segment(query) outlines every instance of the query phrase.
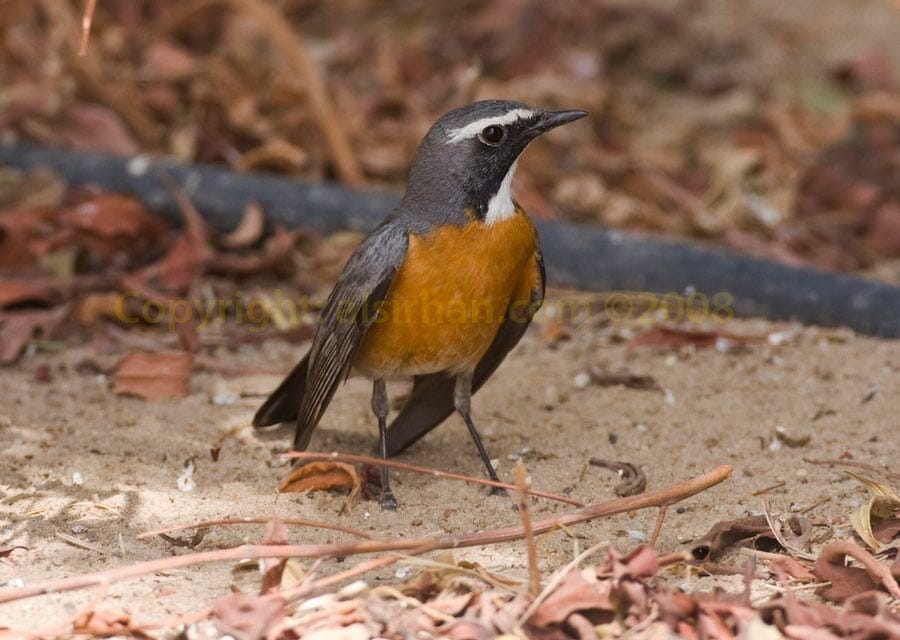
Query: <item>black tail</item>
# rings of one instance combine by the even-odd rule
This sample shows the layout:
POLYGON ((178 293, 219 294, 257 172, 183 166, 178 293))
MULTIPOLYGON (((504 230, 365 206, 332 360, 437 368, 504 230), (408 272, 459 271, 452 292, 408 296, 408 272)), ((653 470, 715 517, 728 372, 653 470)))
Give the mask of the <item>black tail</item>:
POLYGON ((298 417, 301 402, 305 392, 308 369, 309 353, 304 357, 286 377, 255 414, 253 421, 253 427, 261 427, 284 422, 295 422, 298 417))
POLYGON ((387 430, 387 456, 394 456, 406 449, 432 429, 441 423, 455 411, 453 396, 456 378, 444 372, 415 377, 412 391, 403 408, 387 430))

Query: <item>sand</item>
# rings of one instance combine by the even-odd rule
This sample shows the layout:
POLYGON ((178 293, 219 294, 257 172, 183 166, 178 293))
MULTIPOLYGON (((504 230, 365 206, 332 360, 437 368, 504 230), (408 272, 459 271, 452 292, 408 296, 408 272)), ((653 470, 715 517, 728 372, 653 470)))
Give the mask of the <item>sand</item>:
MULTIPOLYGON (((571 339, 548 346, 544 328, 536 325, 474 400, 475 416, 502 479, 512 481, 517 456, 524 460, 535 487, 594 503, 614 497, 615 474, 587 464, 595 456, 631 462, 646 470, 649 488, 657 488, 726 463, 735 467, 730 480, 669 510, 657 548, 664 552, 686 549, 715 522, 761 511, 764 497, 750 494, 780 484, 765 494, 777 516, 808 510, 807 516, 842 533, 849 531, 847 516, 865 498, 864 490, 837 468, 802 461, 843 456, 874 465, 896 465, 900 451, 895 398, 900 390, 900 342, 871 339, 847 332, 754 321, 729 321, 727 330, 750 335, 776 335, 777 346, 763 340, 734 350, 684 347, 674 352, 645 347, 629 350, 625 341, 642 326, 589 322, 573 330, 571 339), (576 385, 577 376, 592 367, 653 376, 660 390, 576 385), (797 448, 780 445, 773 436, 779 427, 810 442, 797 448)), ((480 487, 400 472, 391 475, 400 507, 396 513, 382 512, 376 502, 356 501, 348 513, 340 514, 347 497, 339 492, 276 496, 275 489, 288 468, 273 462, 273 455, 289 447, 289 430, 255 434, 249 428, 225 439, 217 462, 209 452, 226 432, 249 421, 263 394, 279 382, 276 375, 225 376, 196 373, 186 399, 152 402, 112 395, 107 377, 84 365, 86 361, 113 362, 119 354, 96 355, 90 344, 57 352, 30 354, 3 373, 0 398, 0 547, 25 546, 0 563, 0 582, 7 586, 78 574, 196 550, 212 550, 262 540, 263 527, 246 525, 211 529, 193 550, 159 539, 135 540, 146 529, 213 518, 277 515, 337 522, 385 536, 474 531, 518 522, 510 497, 488 497, 480 487), (178 480, 188 459, 194 462, 193 491, 181 491, 178 480), (47 367, 51 382, 38 382, 40 368, 47 367)), ((101 608, 125 611, 141 622, 198 609, 233 585, 255 593, 259 578, 256 569, 222 563, 180 569, 112 586, 101 608)), ((340 390, 312 441, 313 450, 369 453, 375 449, 377 429, 369 412, 369 383, 354 378, 340 390)), ((649 538, 657 513, 647 511, 576 526, 577 540, 561 530, 539 538, 541 569, 551 571, 571 559, 574 549, 605 541, 626 550, 649 538)), ((480 475, 481 464, 460 420, 453 417, 398 459, 419 465, 480 475)), ((0 624, 34 629, 65 619, 92 595, 84 591, 0 605, 0 624)), ((221 360, 287 371, 306 345, 272 341, 216 353, 221 360)), ((522 543, 455 551, 454 558, 477 561, 492 571, 525 575, 522 543)), ((342 534, 291 527, 290 542, 334 541, 342 534)), ((531 512, 537 518, 564 511, 567 506, 535 499, 531 512)), ((678 577, 686 588, 709 588, 712 578, 678 577)), ((323 573, 346 569, 353 559, 324 565, 323 573)), ((373 582, 393 578, 393 569, 367 577, 373 582)), ((388 385, 392 396, 405 391, 400 383, 388 385)))

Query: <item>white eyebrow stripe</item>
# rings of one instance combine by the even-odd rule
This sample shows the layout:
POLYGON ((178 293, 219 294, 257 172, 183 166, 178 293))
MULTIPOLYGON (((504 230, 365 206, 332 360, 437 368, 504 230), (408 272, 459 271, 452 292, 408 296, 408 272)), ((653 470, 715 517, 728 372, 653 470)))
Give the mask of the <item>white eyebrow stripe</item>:
POLYGON ((520 108, 516 108, 500 116, 489 117, 480 119, 458 128, 451 130, 448 134, 447 143, 454 143, 467 138, 472 138, 479 134, 486 126, 495 125, 501 126, 510 124, 519 120, 531 118, 536 115, 536 112, 529 109, 520 108))

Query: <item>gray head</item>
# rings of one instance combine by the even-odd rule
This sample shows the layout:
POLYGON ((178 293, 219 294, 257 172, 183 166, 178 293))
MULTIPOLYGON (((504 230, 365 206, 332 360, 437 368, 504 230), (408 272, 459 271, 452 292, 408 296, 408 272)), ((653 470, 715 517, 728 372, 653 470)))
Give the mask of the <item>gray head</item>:
POLYGON ((432 222, 460 220, 466 211, 489 224, 511 215, 514 209, 510 189, 517 159, 529 142, 551 129, 586 116, 586 112, 580 110, 548 112, 517 102, 498 100, 488 100, 471 104, 446 113, 432 127, 423 140, 417 152, 410 175, 408 190, 403 202, 413 215, 416 209, 432 222))

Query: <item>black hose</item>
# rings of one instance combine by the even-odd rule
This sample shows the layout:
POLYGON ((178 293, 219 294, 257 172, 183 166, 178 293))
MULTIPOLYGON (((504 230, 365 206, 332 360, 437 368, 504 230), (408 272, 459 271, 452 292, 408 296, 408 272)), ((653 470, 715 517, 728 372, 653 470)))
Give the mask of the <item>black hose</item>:
MULTIPOLYGON (((861 333, 884 337, 900 337, 900 288, 853 276, 793 267, 697 245, 564 222, 538 223, 550 284, 594 291, 644 291, 662 293, 693 290, 710 300, 719 292, 731 297, 726 306, 740 316, 756 316, 828 326, 845 326, 861 333)), ((334 184, 311 184, 273 175, 239 174, 216 166, 189 166, 147 156, 128 158, 54 150, 27 145, 0 145, 0 164, 25 169, 49 166, 73 185, 93 184, 108 190, 130 195, 174 220, 178 220, 178 207, 159 175, 166 174, 180 186, 212 227, 226 232, 237 225, 248 201, 260 203, 270 224, 305 225, 327 232, 343 229, 370 230, 391 210, 399 198, 395 194, 370 191, 353 191, 334 184)))

